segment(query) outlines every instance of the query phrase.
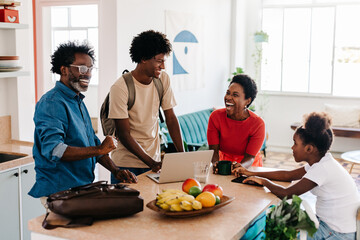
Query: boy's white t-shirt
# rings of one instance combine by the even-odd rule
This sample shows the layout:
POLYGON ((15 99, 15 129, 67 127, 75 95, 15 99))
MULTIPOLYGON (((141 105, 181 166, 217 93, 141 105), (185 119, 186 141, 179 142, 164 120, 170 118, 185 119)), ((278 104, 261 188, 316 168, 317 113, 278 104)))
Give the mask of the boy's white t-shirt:
MULTIPOLYGON (((130 134, 140 145, 147 153, 151 157, 156 161, 160 161, 160 150, 159 127, 158 119, 160 102, 158 92, 153 82, 153 81, 148 85, 141 84, 133 77, 135 88, 135 102, 132 108, 128 111, 127 107, 128 97, 128 89, 125 81, 123 77, 120 77, 112 86, 110 92, 109 114, 109 118, 116 119, 129 119, 130 129, 130 134)), ((117 166, 123 167, 140 168, 147 168, 149 167, 133 154, 126 149, 119 140, 118 147, 112 152, 111 157, 117 166)), ((175 98, 172 89, 171 89, 169 76, 163 71, 160 76, 163 86, 164 92, 161 106, 163 110, 167 110, 176 106, 175 98)))
POLYGON ((306 173, 303 177, 315 182, 318 186, 312 189, 311 193, 317 196, 316 207, 316 215, 330 227, 337 232, 346 233, 356 232, 356 216, 357 210, 360 205, 360 195, 353 179, 344 167, 343 167, 334 159, 330 153, 327 153, 319 162, 312 165, 307 164, 304 166, 306 173))

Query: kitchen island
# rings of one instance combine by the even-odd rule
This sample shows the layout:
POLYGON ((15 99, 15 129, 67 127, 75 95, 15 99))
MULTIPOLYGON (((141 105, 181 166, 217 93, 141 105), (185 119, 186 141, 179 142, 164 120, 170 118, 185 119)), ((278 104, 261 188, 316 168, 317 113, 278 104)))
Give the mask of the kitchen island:
POLYGON ((279 200, 276 196, 269 192, 263 187, 252 186, 230 182, 235 176, 229 176, 215 175, 210 173, 208 183, 215 183, 221 185, 225 195, 235 197, 234 201, 227 205, 208 214, 189 218, 173 218, 167 217, 146 207, 147 203, 155 199, 157 193, 161 192, 162 189, 171 189, 169 188, 181 189, 182 182, 163 184, 157 184, 143 174, 138 177, 138 184, 129 184, 130 187, 137 189, 144 200, 144 211, 129 217, 107 220, 95 221, 92 226, 73 228, 60 228, 49 230, 42 228, 43 215, 29 221, 29 229, 32 233, 32 240, 49 239, 73 239, 84 240, 99 239, 103 240, 108 239, 187 239, 239 239, 245 232, 252 220, 265 210, 272 204, 276 204, 279 200))

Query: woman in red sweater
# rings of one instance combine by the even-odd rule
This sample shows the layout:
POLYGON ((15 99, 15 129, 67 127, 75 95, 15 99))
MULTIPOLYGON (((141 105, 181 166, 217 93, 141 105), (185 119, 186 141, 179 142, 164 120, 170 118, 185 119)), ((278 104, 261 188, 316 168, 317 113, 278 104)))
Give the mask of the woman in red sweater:
POLYGON ((216 110, 210 115, 207 133, 207 137, 209 148, 214 150, 213 161, 215 174, 217 171, 216 165, 219 160, 229 160, 233 162, 235 166, 240 164, 246 168, 253 166, 262 166, 262 160, 260 152, 265 136, 265 124, 261 117, 260 117, 250 110, 248 108, 256 97, 257 93, 257 87, 255 81, 245 74, 241 74, 233 77, 224 98, 225 108, 216 110))

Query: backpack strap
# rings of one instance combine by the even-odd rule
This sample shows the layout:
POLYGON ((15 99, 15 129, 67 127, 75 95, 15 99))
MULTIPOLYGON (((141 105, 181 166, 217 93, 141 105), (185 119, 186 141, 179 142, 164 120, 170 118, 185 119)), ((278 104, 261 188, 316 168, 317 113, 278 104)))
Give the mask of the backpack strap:
POLYGON ((163 89, 163 85, 160 79, 158 78, 153 78, 153 81, 158 93, 160 104, 159 108, 161 107, 164 90, 163 89))
POLYGON ((160 109, 162 102, 164 91, 162 82, 160 78, 153 78, 153 81, 158 93, 159 99, 159 114, 160 122, 163 123, 164 121, 164 119, 162 113, 160 109))
POLYGON ((134 82, 132 77, 131 72, 126 72, 128 73, 124 73, 123 76, 124 79, 128 89, 128 110, 130 110, 133 106, 135 102, 136 93, 135 92, 135 87, 134 82))
MULTIPOLYGON (((129 72, 126 70, 124 70, 123 75, 124 79, 128 89, 128 110, 130 110, 133 106, 135 102, 136 94, 135 87, 133 79, 131 72, 129 72)), ((160 105, 159 103, 159 117, 161 122, 164 122, 164 120, 161 112, 160 109, 161 106, 164 93, 164 90, 163 85, 160 79, 158 78, 153 78, 153 81, 158 93, 160 105)))

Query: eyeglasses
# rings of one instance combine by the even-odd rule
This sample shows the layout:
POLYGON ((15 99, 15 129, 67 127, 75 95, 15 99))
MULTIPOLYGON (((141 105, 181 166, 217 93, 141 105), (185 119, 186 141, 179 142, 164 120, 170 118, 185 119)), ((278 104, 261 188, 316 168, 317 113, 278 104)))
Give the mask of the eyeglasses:
POLYGON ((80 74, 85 74, 92 71, 92 70, 96 68, 94 66, 88 67, 85 65, 72 65, 72 64, 69 66, 76 67, 77 67, 80 74))

